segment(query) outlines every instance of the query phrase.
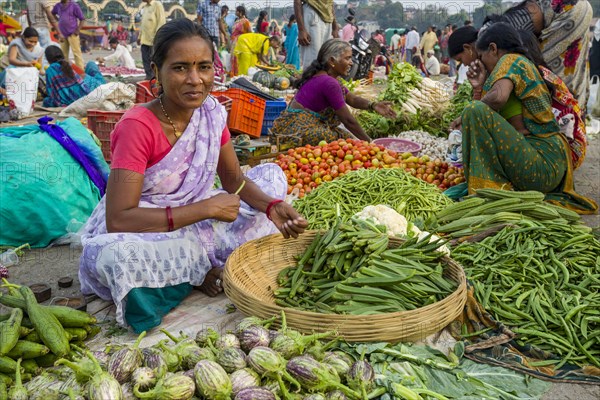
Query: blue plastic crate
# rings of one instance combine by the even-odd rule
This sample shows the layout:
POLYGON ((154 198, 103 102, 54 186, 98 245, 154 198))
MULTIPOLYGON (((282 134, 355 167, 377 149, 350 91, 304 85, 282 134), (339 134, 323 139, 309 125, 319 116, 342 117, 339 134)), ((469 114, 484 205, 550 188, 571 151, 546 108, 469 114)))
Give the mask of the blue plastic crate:
POLYGON ((286 102, 282 100, 278 101, 266 101, 266 105, 262 128, 261 135, 268 135, 268 131, 273 125, 274 120, 279 116, 281 112, 285 110, 287 106, 286 102))

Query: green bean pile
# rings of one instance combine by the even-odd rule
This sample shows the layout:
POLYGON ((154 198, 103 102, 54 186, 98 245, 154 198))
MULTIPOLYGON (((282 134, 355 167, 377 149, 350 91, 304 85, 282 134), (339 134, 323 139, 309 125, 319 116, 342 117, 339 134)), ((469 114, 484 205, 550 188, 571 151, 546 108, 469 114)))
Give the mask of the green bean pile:
POLYGON ((524 218, 492 236, 488 237, 477 243, 462 243, 453 249, 452 256, 464 266, 467 276, 474 285, 476 298, 496 319, 503 322, 519 335, 519 341, 559 355, 563 360, 556 360, 556 369, 568 362, 584 365, 589 363, 600 367, 600 242, 592 235, 587 227, 550 221, 539 222, 524 218))
POLYGON ((384 226, 353 218, 349 223, 340 223, 322 235, 318 235, 301 256, 297 264, 284 269, 278 275, 279 288, 274 291, 276 304, 286 307, 329 313, 364 315, 402 311, 416 309, 443 299, 456 289, 456 283, 443 277, 442 253, 435 250, 442 245, 441 241, 429 243, 429 238, 419 241, 415 237, 392 249, 388 249, 389 239, 384 226))
POLYGON ((387 205, 406 217, 410 222, 415 222, 419 219, 424 221, 437 212, 453 202, 433 185, 416 178, 399 168, 387 169, 362 169, 354 171, 330 182, 324 183, 305 197, 294 202, 294 207, 308 220, 310 229, 329 229, 336 220, 336 205, 340 205, 342 220, 347 220, 366 206, 382 204, 387 205))

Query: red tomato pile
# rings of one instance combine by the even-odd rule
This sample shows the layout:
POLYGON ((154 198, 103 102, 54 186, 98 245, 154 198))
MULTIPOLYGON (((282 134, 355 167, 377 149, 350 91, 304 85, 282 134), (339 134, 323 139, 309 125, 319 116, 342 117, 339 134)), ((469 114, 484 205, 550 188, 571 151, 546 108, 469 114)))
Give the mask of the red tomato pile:
POLYGON ((308 145, 294 149, 287 150, 287 154, 279 155, 276 162, 283 169, 288 181, 288 194, 296 188, 299 190, 299 197, 303 197, 323 182, 330 181, 350 171, 365 168, 371 169, 380 168, 403 168, 414 176, 445 189, 463 181, 462 170, 457 169, 439 160, 430 161, 427 156, 416 157, 409 153, 400 154, 382 147, 364 141, 349 139, 342 139, 327 143, 323 141, 317 146, 308 145))

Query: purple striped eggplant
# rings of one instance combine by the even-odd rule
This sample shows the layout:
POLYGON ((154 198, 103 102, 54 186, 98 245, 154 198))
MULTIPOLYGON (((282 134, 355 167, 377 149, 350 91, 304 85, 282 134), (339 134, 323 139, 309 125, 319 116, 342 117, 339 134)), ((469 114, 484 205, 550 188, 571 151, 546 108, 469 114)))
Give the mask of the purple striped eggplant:
POLYGON ((275 395, 269 390, 265 388, 261 387, 249 387, 251 388, 246 388, 237 393, 234 400, 276 400, 275 395))
POLYGON ((107 368, 108 372, 121 384, 129 381, 134 370, 138 368, 142 365, 142 352, 139 348, 140 343, 147 333, 144 330, 138 337, 136 341, 133 345, 124 347, 112 354, 109 360, 107 368))
POLYGON ((352 399, 356 399, 360 398, 360 394, 340 383, 340 379, 333 367, 323 364, 308 356, 297 356, 288 361, 286 368, 291 375, 300 382, 303 387, 313 391, 338 390, 342 391, 345 395, 352 399))
POLYGON ((216 362, 208 360, 200 360, 194 368, 196 387, 203 397, 215 400, 229 400, 232 394, 232 384, 230 379, 225 370, 216 362))
POLYGON ((263 346, 268 347, 270 342, 269 331, 261 326, 255 325, 244 330, 239 334, 239 338, 241 347, 243 351, 249 352, 253 348, 257 346, 263 346))
POLYGON ((260 386, 260 378, 258 374, 253 370, 249 368, 244 368, 235 371, 230 374, 230 378, 232 383, 232 391, 234 395, 243 389, 250 387, 260 386))

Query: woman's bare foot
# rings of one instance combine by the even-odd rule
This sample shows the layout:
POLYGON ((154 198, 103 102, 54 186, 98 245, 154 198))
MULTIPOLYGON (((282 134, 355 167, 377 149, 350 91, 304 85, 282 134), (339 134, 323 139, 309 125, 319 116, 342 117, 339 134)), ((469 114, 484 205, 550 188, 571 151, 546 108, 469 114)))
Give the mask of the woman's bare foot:
POLYGON ((220 294, 223 290, 223 281, 222 283, 223 275, 223 268, 212 268, 207 274, 203 283, 197 288, 209 296, 214 297, 220 294))

